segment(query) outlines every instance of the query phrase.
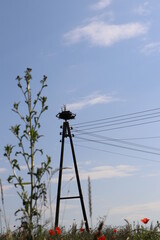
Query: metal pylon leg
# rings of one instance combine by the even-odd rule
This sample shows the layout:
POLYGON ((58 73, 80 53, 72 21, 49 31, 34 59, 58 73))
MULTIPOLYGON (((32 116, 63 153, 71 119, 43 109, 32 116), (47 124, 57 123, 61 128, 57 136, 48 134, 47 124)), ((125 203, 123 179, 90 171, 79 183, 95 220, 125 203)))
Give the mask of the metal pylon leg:
POLYGON ((59 172, 58 186, 57 191, 57 202, 56 207, 55 222, 55 226, 57 227, 59 223, 59 216, 60 204, 61 188, 62 178, 63 162, 64 148, 64 144, 66 132, 66 123, 65 125, 66 121, 65 123, 64 121, 63 126, 62 140, 61 151, 60 163, 59 172))
POLYGON ((78 170, 75 153, 73 144, 72 137, 70 129, 69 124, 66 120, 63 124, 62 142, 61 149, 60 165, 59 172, 58 186, 57 193, 57 202, 56 209, 55 222, 55 226, 58 226, 59 220, 60 201, 60 200, 67 199, 74 199, 79 198, 81 203, 82 211, 86 230, 89 231, 89 227, 86 213, 85 208, 82 191, 80 181, 78 170), (76 178, 78 189, 79 194, 78 196, 66 197, 61 197, 61 189, 62 177, 63 163, 64 147, 65 137, 69 137, 70 141, 71 148, 73 160, 75 170, 76 178))

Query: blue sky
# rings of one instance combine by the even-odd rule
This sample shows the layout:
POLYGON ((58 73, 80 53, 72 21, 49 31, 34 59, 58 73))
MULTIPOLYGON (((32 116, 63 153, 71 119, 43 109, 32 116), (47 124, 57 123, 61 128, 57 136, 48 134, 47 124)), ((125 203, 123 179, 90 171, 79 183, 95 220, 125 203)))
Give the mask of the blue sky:
MULTIPOLYGON (((33 76, 32 88, 35 93, 44 74, 48 76, 48 88, 44 91, 48 99, 49 110, 43 118, 41 131, 45 136, 41 143, 47 154, 51 155, 54 170, 59 166, 60 150, 60 126, 63 122, 57 119, 56 115, 64 104, 72 111, 77 114, 76 119, 71 121, 73 125, 75 149, 81 178, 86 208, 88 215, 88 200, 87 179, 90 175, 92 187, 93 225, 97 223, 99 218, 107 215, 106 224, 117 225, 125 224, 124 219, 137 222, 144 217, 148 217, 154 222, 159 219, 160 199, 159 181, 160 177, 159 143, 160 139, 158 111, 159 105, 160 73, 159 63, 160 57, 160 45, 159 20, 160 3, 155 0, 123 0, 119 1, 115 0, 47 1, 38 0, 30 1, 19 0, 13 1, 6 0, 0 2, 0 69, 1 77, 0 100, 1 111, 0 128, 1 135, 0 142, 0 172, 5 192, 5 201, 7 214, 10 225, 14 225, 13 213, 19 203, 13 186, 9 185, 6 180, 10 170, 7 160, 3 158, 4 146, 8 143, 15 144, 16 142, 8 128, 19 121, 11 110, 13 103, 22 97, 17 88, 15 79, 17 75, 23 76, 26 68, 31 67, 33 76), (91 122, 85 128, 89 127, 92 121, 109 118, 113 121, 115 116, 126 115, 134 112, 136 121, 131 124, 141 123, 141 125, 120 128, 108 130, 102 126, 103 121, 93 127, 101 126, 103 128, 97 128, 96 136, 92 135, 93 130, 88 130, 82 135, 77 131, 78 127, 83 127, 78 123, 91 122), (153 116, 156 118, 139 119, 143 117, 153 116), (135 151, 136 148, 145 151, 135 151), (122 140, 128 143, 117 142, 122 140), (147 110, 151 111, 141 113, 147 110), (120 147, 122 144, 125 148, 120 147)), ((62 202, 60 224, 65 225, 71 224, 74 218, 77 223, 82 219, 79 201, 62 202)), ((71 154, 68 143, 66 145, 64 165, 72 169, 65 170, 64 179, 63 194, 75 195, 76 189, 71 154)), ((53 213, 55 208, 56 188, 57 175, 55 174, 52 180, 51 188, 53 205, 53 213)), ((22 167, 25 173, 25 168, 23 162, 22 167)), ((120 122, 115 126, 122 126, 120 122)), ((46 210, 46 217, 50 216, 46 210)), ((84 127, 79 129, 85 131, 84 127)))

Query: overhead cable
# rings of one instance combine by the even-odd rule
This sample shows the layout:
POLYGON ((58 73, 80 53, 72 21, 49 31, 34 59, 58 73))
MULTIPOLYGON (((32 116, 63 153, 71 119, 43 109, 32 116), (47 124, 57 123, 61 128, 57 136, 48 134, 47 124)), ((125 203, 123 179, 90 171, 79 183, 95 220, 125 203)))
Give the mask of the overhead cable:
POLYGON ((75 136, 75 138, 89 141, 90 142, 98 143, 101 144, 111 146, 120 148, 130 150, 144 153, 156 155, 160 156, 160 153, 150 151, 134 148, 133 148, 125 146, 114 144, 101 141, 87 138, 81 137, 79 137, 75 136))
POLYGON ((110 153, 116 155, 124 156, 127 157, 131 157, 133 160, 133 158, 135 159, 139 159, 147 161, 160 163, 160 161, 158 160, 150 159, 142 157, 135 156, 133 155, 125 154, 117 152, 110 151, 102 149, 91 147, 84 145, 86 146, 78 144, 76 142, 75 146, 76 146, 89 149, 98 151, 103 152, 110 153))
MULTIPOLYGON (((92 133, 102 132, 107 131, 115 130, 125 128, 134 127, 144 125, 153 123, 157 123, 160 122, 160 118, 159 120, 157 120, 145 122, 134 124, 122 126, 117 127, 119 126, 115 127, 109 128, 106 128, 102 129, 93 131, 92 133)), ((83 131, 77 129, 73 129, 73 131, 78 133, 79 134, 83 134, 83 131)), ((91 130, 89 129, 84 129, 87 130, 91 130)), ((113 123, 112 125, 114 125, 113 123)))
MULTIPOLYGON (((93 123, 104 121, 112 120, 118 118, 126 117, 127 116, 138 115, 144 113, 156 111, 160 111, 160 108, 152 108, 154 109, 150 109, 137 112, 131 113, 120 115, 115 116, 111 117, 104 118, 95 120, 88 121, 75 124, 73 124, 73 126, 77 126, 89 124, 89 125, 93 123)), ((153 114, 152 112, 151 114, 153 114)))
POLYGON ((109 137, 104 136, 92 133, 85 132, 84 134, 90 137, 91 136, 97 139, 94 140, 100 139, 102 141, 100 142, 105 142, 109 141, 113 142, 117 142, 119 143, 128 145, 140 148, 149 149, 157 151, 160 151, 160 148, 152 147, 140 144, 129 142, 128 142, 125 140, 115 138, 109 137))

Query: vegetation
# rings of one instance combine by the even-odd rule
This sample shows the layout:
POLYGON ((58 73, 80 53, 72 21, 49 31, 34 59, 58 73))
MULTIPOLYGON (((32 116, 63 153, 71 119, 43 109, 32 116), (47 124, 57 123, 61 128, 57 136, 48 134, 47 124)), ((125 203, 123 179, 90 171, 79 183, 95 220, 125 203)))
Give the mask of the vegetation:
MULTIPOLYGON (((58 226, 56 229, 49 229, 45 227, 44 227, 42 231, 40 231, 36 238, 40 240, 60 240, 58 239, 65 240, 160 240, 160 224, 158 221, 156 226, 154 228, 152 224, 148 228, 141 225, 132 226, 131 224, 128 224, 123 227, 119 227, 103 226, 103 222, 101 222, 97 228, 92 230, 92 228, 89 233, 85 231, 82 227, 79 228, 74 224, 70 230, 66 231, 65 228, 61 228, 61 230, 58 226)), ((26 232, 25 228, 19 228, 14 231, 0 236, 0 240, 4 239, 9 240, 26 240, 26 232)))
POLYGON ((48 108, 47 104, 46 106, 47 97, 41 95, 43 91, 47 86, 46 82, 47 78, 45 75, 41 81, 40 80, 41 87, 36 95, 35 99, 32 99, 32 93, 30 85, 32 80, 31 69, 27 68, 25 72, 24 79, 17 75, 17 85, 22 93, 24 101, 21 111, 20 110, 20 102, 14 102, 12 111, 18 115, 20 119, 20 124, 16 124, 15 126, 11 126, 11 131, 14 135, 18 142, 17 147, 9 144, 5 146, 5 151, 4 156, 8 159, 12 169, 12 174, 8 178, 8 183, 14 183, 14 185, 17 189, 17 192, 22 202, 22 207, 17 210, 15 214, 21 213, 20 217, 21 223, 21 227, 25 228, 25 233, 26 239, 32 240, 36 234, 40 229, 41 208, 46 204, 47 198, 47 190, 45 181, 43 176, 47 173, 50 173, 51 165, 50 167, 51 159, 47 154, 46 161, 39 159, 43 154, 43 149, 39 149, 37 146, 39 140, 42 136, 39 132, 41 127, 40 120, 42 115, 48 108), (27 173, 25 176, 22 170, 22 166, 27 169, 27 173), (38 158, 38 164, 36 166, 35 159, 38 158))

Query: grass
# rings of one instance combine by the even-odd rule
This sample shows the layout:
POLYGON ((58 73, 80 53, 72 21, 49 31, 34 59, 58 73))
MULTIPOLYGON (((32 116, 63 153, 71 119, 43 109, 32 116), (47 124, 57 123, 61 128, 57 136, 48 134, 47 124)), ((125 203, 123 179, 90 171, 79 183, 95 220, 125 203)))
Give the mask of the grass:
MULTIPOLYGON (((35 240, 90 240, 96 240, 100 239, 109 240, 160 240, 160 224, 158 221, 155 227, 151 223, 149 227, 146 227, 145 223, 144 225, 137 224, 135 227, 135 225, 127 224, 122 227, 118 227, 106 226, 105 227, 104 222, 100 222, 98 227, 92 230, 92 228, 89 233, 84 230, 83 228, 79 228, 74 224, 67 232, 63 226, 59 232, 58 232, 54 229, 53 228, 51 232, 48 227, 41 227, 39 226, 35 232, 35 240)), ((12 232, 8 230, 8 232, 0 235, 0 240, 29 240, 27 237, 27 233, 24 228, 18 228, 12 232)))

